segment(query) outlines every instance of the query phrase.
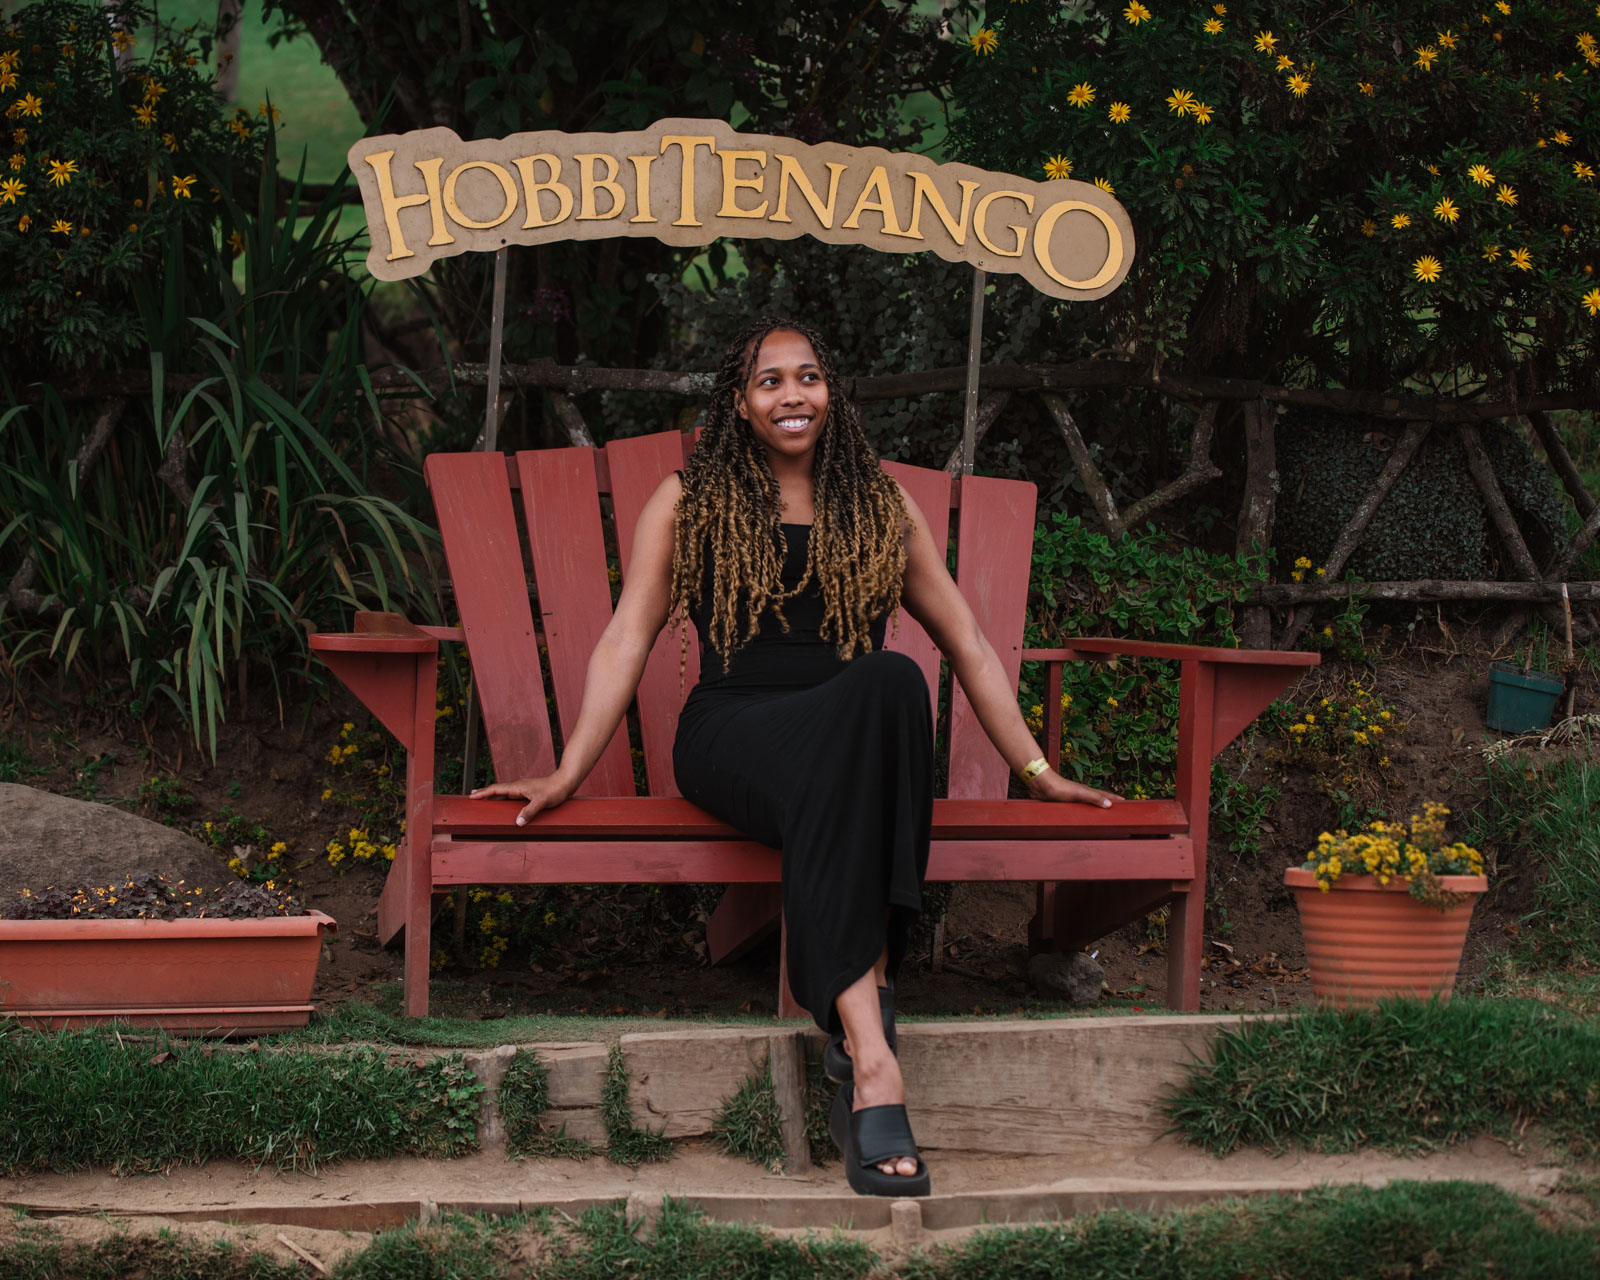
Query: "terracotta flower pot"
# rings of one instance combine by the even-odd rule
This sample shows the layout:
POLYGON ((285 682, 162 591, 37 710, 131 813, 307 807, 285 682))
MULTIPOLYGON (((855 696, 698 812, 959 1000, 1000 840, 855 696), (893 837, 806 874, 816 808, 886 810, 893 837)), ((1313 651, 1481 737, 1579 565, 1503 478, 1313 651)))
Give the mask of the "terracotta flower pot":
POLYGON ((1285 883, 1296 896, 1315 995, 1319 1002, 1336 1007, 1370 1007, 1385 995, 1448 996, 1453 989, 1472 911, 1488 884, 1485 876, 1457 875, 1439 877, 1441 886, 1449 892, 1473 896, 1444 912, 1409 895, 1409 882, 1398 878, 1383 886, 1371 875, 1342 876, 1324 893, 1312 872, 1294 867, 1285 872, 1285 883))
POLYGON ((38 1026, 67 1027, 122 1020, 137 1026, 210 1034, 281 1029, 306 1024, 324 931, 337 928, 332 918, 315 911, 303 915, 253 919, 0 921, 0 1013, 38 1026))

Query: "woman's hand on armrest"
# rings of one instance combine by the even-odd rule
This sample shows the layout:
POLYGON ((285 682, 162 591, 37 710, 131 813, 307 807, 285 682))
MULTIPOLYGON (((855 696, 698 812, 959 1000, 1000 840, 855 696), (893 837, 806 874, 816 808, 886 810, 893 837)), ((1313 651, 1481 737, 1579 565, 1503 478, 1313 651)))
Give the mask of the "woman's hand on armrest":
POLYGON ((558 773, 542 777, 520 779, 512 782, 496 783, 471 791, 470 799, 501 797, 524 800, 528 802, 519 813, 516 822, 518 826, 523 826, 541 811, 558 806, 570 797, 576 788, 558 773))
POLYGON ((1113 802, 1125 800, 1122 796, 1112 792, 1095 789, 1067 779, 1051 769, 1047 769, 1027 785, 1032 798, 1049 801, 1088 803, 1102 808, 1111 807, 1113 802))

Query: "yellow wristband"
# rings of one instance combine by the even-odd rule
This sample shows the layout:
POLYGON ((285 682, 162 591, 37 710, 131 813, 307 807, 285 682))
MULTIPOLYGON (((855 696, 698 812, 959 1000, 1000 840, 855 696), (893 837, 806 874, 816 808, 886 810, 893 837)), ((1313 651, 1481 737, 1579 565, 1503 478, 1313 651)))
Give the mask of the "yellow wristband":
POLYGON ((1033 760, 1024 765, 1021 771, 1021 776, 1025 783, 1030 783, 1050 767, 1044 758, 1040 757, 1033 760))

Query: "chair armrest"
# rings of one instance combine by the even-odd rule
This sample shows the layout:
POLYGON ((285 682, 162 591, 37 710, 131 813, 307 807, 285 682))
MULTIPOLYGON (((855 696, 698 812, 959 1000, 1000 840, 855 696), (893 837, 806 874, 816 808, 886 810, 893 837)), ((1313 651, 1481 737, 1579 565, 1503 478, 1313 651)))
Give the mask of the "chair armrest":
POLYGON ((421 653, 436 651, 440 637, 431 634, 432 629, 426 630, 411 623, 398 614, 361 611, 354 616, 354 630, 349 633, 314 633, 308 637, 309 648, 319 653, 348 652, 380 654, 421 653))
POLYGON ((1070 661, 1092 656, 1127 656, 1199 661, 1215 663, 1272 666, 1313 667, 1320 664, 1320 654, 1310 652, 1245 649, 1229 649, 1108 637, 1073 639, 1068 647, 1048 649, 1025 649, 1022 654, 1023 661, 1070 661))

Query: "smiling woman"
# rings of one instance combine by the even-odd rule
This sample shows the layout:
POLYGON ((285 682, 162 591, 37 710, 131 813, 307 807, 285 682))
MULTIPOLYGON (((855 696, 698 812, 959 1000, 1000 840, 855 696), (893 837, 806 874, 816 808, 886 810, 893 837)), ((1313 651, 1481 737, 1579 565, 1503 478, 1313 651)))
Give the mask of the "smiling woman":
POLYGON ((1110 806, 1115 797, 1067 781, 1048 768, 1018 709, 1009 680, 952 579, 921 510, 877 462, 821 335, 794 321, 767 319, 750 326, 731 343, 716 377, 701 437, 682 472, 668 477, 643 509, 622 597, 591 658, 581 712, 555 775, 492 785, 473 794, 526 799, 519 823, 571 797, 617 729, 662 626, 694 622, 703 676, 682 707, 673 752, 674 775, 683 797, 781 854, 786 976, 794 995, 830 1037, 824 1066, 842 1084, 830 1123, 851 1187, 870 1195, 927 1195, 930 1183, 910 1130, 894 1035, 893 984, 921 898, 929 851, 933 785, 933 702, 920 668, 909 656, 884 650, 887 630, 902 604, 945 653, 988 737, 1036 798, 1110 806))

